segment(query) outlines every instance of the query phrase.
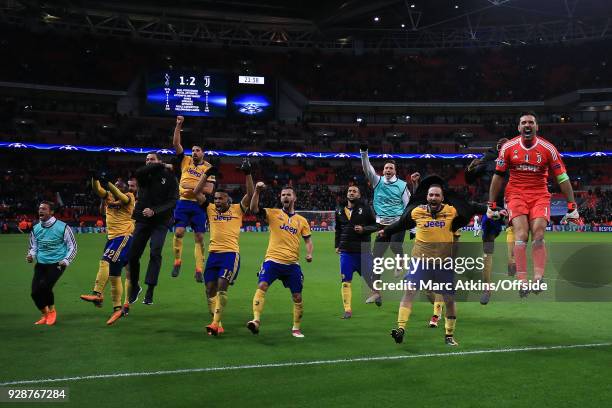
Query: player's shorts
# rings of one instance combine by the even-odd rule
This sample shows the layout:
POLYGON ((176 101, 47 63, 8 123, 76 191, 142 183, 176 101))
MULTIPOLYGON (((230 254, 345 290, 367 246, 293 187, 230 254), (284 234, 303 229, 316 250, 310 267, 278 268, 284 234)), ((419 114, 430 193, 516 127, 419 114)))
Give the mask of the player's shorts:
POLYGON ((455 293, 455 278, 454 270, 441 268, 439 264, 434 266, 433 263, 425 266, 421 261, 414 271, 410 270, 408 272, 404 277, 404 280, 408 282, 413 282, 416 286, 416 290, 423 289, 426 282, 430 282, 434 284, 434 293, 454 295, 455 293), (441 289, 436 288, 436 284, 444 284, 441 289))
POLYGON ((223 278, 229 281, 229 284, 233 284, 238 275, 240 267, 240 255, 236 252, 210 252, 205 266, 204 277, 205 284, 212 281, 216 281, 220 278, 223 278))
POLYGON ((483 241, 491 236, 497 237, 501 233, 504 222, 503 218, 496 220, 490 218, 484 213, 482 220, 482 233, 483 241))
POLYGON ((107 240, 101 260, 107 261, 110 265, 110 273, 112 276, 116 276, 120 275, 122 269, 128 262, 129 253, 132 242, 132 236, 126 235, 107 240))
POLYGON ((205 229, 207 218, 205 209, 200 206, 196 201, 184 200, 178 200, 174 211, 175 227, 180 227, 184 228, 190 225, 194 232, 199 233, 205 232, 205 229))
POLYGON ((303 281, 304 277, 299 264, 289 264, 291 265, 282 264, 272 261, 266 261, 262 264, 262 268, 258 274, 259 278, 258 282, 265 282, 271 285, 276 279, 280 279, 283 283, 284 287, 290 289, 291 293, 301 293, 303 288, 303 281))
POLYGON ((353 273, 356 272, 363 277, 364 273, 371 273, 373 266, 373 258, 370 252, 361 253, 355 252, 340 252, 340 270, 342 282, 351 282, 353 278, 353 273))
POLYGON ((539 195, 535 194, 530 196, 526 195, 512 195, 507 198, 507 207, 510 221, 514 218, 523 215, 527 215, 529 220, 533 220, 537 218, 544 218, 548 221, 550 221, 550 195, 539 195))

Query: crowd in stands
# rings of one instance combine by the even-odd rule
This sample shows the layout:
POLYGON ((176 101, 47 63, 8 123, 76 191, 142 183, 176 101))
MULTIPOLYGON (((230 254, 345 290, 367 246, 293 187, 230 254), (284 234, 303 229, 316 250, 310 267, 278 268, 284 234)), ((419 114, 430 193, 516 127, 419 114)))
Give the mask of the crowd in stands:
POLYGON ((580 209, 580 213, 587 224, 602 225, 612 225, 612 190, 602 190, 600 186, 590 191, 582 195, 582 203, 580 209))
MULTIPOLYGON (((447 123, 395 124, 372 124, 366 125, 299 122, 291 125, 276 121, 260 122, 238 122, 227 119, 208 119, 188 118, 183 133, 184 144, 205 142, 206 150, 234 150, 259 151, 326 152, 356 152, 360 143, 369 142, 372 151, 384 153, 472 153, 492 144, 500 137, 514 137, 516 133, 516 115, 501 116, 502 122, 482 124, 470 124, 452 123, 461 119, 460 115, 443 117, 447 123)), ((13 101, 11 108, 5 99, 4 113, 0 115, 0 140, 25 143, 32 142, 57 144, 170 148, 174 118, 164 118, 60 112, 22 108, 26 104, 13 101)), ((548 140, 556 144, 560 151, 589 151, 608 150, 612 142, 612 130, 607 126, 594 126, 593 122, 547 123, 548 118, 542 118, 541 133, 548 140)), ((441 117, 430 115, 421 118, 440 121, 441 117)))
MULTIPOLYGON (((91 192, 90 177, 95 171, 106 170, 114 177, 130 178, 139 166, 144 165, 144 157, 120 154, 106 155, 90 153, 62 152, 54 155, 31 151, 0 152, 0 228, 7 222, 15 232, 23 218, 30 222, 36 219, 36 207, 41 200, 49 200, 59 205, 58 216, 76 226, 86 224, 93 227, 100 217, 100 200, 91 192)), ((372 188, 367 184, 360 162, 356 160, 287 160, 260 158, 253 158, 254 180, 262 180, 269 186, 262 195, 262 206, 277 207, 281 188, 288 184, 296 190, 298 197, 296 209, 304 211, 332 211, 344 202, 347 185, 356 185, 360 187, 364 200, 371 200, 372 188)), ((583 159, 565 161, 580 203, 581 214, 587 222, 608 222, 612 213, 612 191, 608 188, 612 182, 609 178, 612 169, 605 159, 589 159, 589 166, 585 168, 583 159)), ((463 170, 469 161, 453 160, 415 160, 397 162, 397 172, 400 178, 407 179, 414 172, 418 171, 422 177, 433 174, 442 175, 448 182, 449 187, 461 192, 476 201, 483 202, 487 201, 488 181, 484 180, 474 185, 466 185, 463 170)), ((230 190, 235 203, 244 196, 244 176, 237 169, 238 162, 225 159, 209 158, 220 169, 219 184, 230 190)), ((372 164, 378 169, 382 168, 383 162, 375 159, 372 164)), ((558 192, 558 187, 551 180, 550 187, 552 192, 558 192)), ((165 156, 164 161, 172 162, 173 156, 165 156)))
POLYGON ((330 100, 471 101, 510 101, 541 100, 582 88, 612 86, 612 77, 609 41, 538 46, 504 47, 493 49, 462 49, 435 51, 420 51, 399 55, 389 52, 367 53, 358 56, 347 53, 326 54, 314 51, 267 52, 241 48, 199 48, 191 44, 152 43, 92 36, 41 32, 34 33, 22 28, 3 27, 0 31, 0 52, 6 62, 0 65, 0 80, 106 89, 126 90, 134 79, 155 67, 184 69, 201 67, 236 72, 248 72, 287 78, 309 98, 330 100))

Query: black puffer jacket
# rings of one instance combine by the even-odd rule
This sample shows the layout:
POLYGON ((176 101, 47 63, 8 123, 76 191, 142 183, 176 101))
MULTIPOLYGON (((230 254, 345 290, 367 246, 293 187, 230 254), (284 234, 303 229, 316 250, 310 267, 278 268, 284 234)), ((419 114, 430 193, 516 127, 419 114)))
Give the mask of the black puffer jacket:
POLYGON ((369 250, 371 241, 370 234, 377 231, 376 219, 372 208, 360 201, 356 201, 354 205, 349 219, 345 213, 345 207, 338 208, 335 215, 336 221, 335 244, 335 248, 339 248, 342 252, 349 252, 360 253, 362 248, 369 250), (364 232, 360 234, 354 231, 354 226, 359 225, 364 226, 364 232))
POLYGON ((135 174, 138 182, 138 197, 132 218, 140 222, 159 223, 170 224, 174 207, 178 198, 178 183, 173 173, 162 164, 155 163, 155 164, 146 165, 138 169, 135 174), (146 208, 151 208, 155 213, 153 217, 147 218, 141 212, 146 208))

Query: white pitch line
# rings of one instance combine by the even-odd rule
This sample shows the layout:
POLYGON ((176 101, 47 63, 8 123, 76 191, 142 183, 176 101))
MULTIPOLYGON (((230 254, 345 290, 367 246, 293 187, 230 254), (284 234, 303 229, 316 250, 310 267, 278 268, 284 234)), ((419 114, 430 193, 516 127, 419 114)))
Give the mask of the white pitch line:
POLYGON ((571 345, 542 346, 466 351, 454 352, 388 356, 363 357, 342 359, 287 362, 280 363, 257 364, 233 366, 209 367, 156 371, 103 374, 58 378, 54 378, 10 381, 0 383, 0 386, 22 385, 64 382, 98 379, 107 379, 129 377, 139 377, 194 373, 224 371, 271 368, 324 365, 361 362, 383 361, 438 357, 463 356, 485 354, 556 350, 564 349, 587 348, 603 347, 612 346, 612 342, 606 343, 581 344, 571 345))

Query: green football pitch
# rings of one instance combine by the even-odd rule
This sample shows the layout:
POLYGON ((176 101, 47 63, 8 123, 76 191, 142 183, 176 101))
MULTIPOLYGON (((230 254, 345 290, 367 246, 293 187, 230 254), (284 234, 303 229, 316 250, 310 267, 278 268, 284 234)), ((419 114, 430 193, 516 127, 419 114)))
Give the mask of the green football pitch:
MULTIPOLYGON (((204 327, 210 321, 201 285, 193 281, 193 238, 185 238, 183 270, 178 278, 171 278, 171 235, 166 241, 162 271, 154 305, 133 304, 130 315, 111 326, 104 325, 111 312, 109 287, 101 310, 79 299, 79 294, 90 292, 106 236, 93 234, 77 235, 79 250, 75 263, 69 267, 54 289, 59 319, 54 327, 32 325, 39 316, 29 295, 33 267, 25 262, 27 235, 0 235, 0 309, 3 313, 0 328, 0 386, 15 388, 69 388, 70 401, 57 406, 131 407, 244 406, 419 406, 482 407, 518 406, 607 406, 612 399, 610 380, 612 373, 612 304, 608 302, 543 302, 532 296, 522 301, 494 301, 485 307, 476 302, 459 303, 456 336, 461 346, 452 349, 443 343, 443 328, 431 329, 426 324, 432 312, 429 302, 416 303, 403 344, 395 344, 388 332, 395 326, 398 301, 386 300, 381 308, 364 304, 361 285, 353 284, 353 319, 342 320, 338 258, 333 249, 333 233, 314 233, 314 263, 301 263, 305 274, 303 340, 291 337, 292 306, 289 293, 278 281, 268 290, 260 334, 254 337, 244 326, 251 317, 251 303, 257 275, 267 243, 267 233, 246 233, 241 235, 241 272, 230 293, 223 321, 227 333, 218 337, 206 336, 204 327)), ((548 233, 547 242, 609 242, 612 235, 588 233, 548 233)), ((462 240, 475 240, 468 231, 462 240)))

